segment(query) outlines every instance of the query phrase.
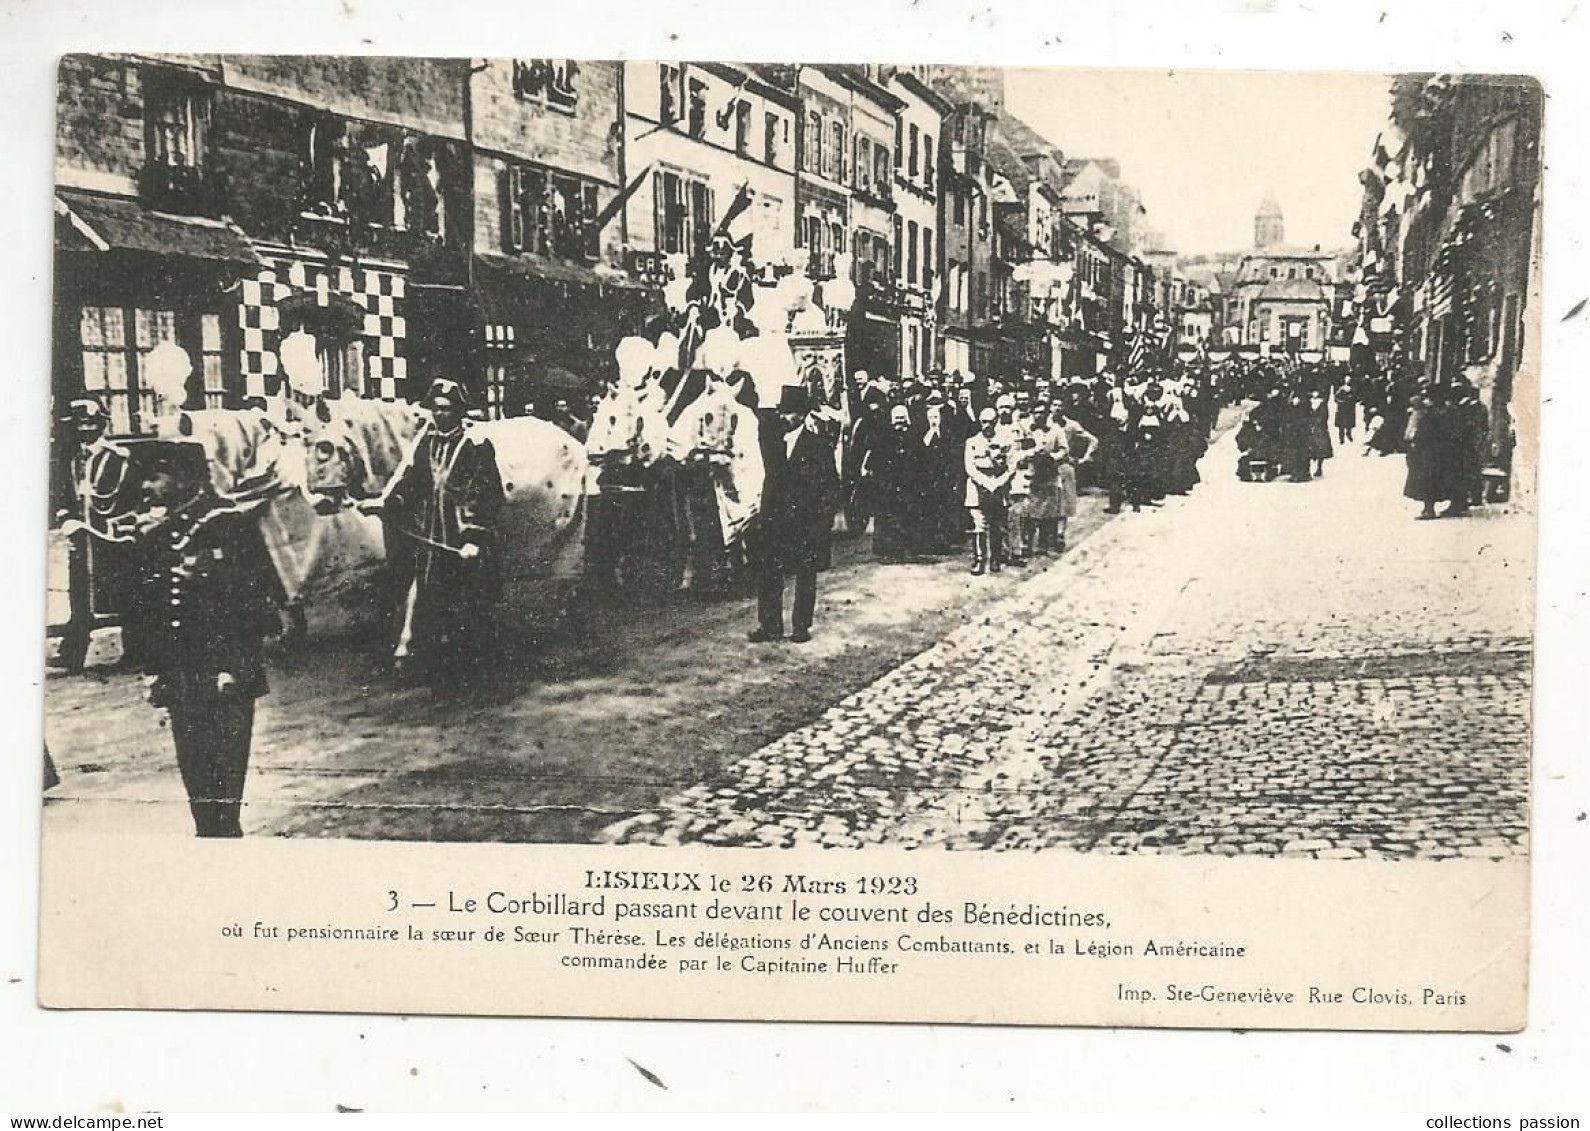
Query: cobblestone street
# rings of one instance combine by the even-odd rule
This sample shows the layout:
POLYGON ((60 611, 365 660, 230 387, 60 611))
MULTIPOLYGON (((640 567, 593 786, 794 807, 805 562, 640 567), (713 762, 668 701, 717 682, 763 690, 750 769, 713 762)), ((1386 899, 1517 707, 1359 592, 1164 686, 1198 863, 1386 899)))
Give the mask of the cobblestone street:
MULTIPOLYGON (((1526 850, 1530 632, 1530 519, 1489 510, 1468 519, 1418 524, 1400 493, 1403 460, 1339 454, 1318 483, 1238 483, 1229 432, 1204 462, 1205 482, 1189 496, 1105 523, 1095 495, 1073 525, 1072 550, 1045 568, 969 578, 962 559, 881 567, 851 544, 822 582, 816 639, 805 647, 748 645, 749 600, 598 606, 549 633, 488 702, 450 703, 422 690, 393 688, 371 650, 326 639, 276 662, 257 728, 244 821, 248 834, 396 839, 858 846, 875 843, 1095 851, 1415 856, 1501 856, 1526 850)), ((102 670, 85 678, 50 677, 46 694, 47 737, 63 781, 47 794, 47 823, 186 835, 188 822, 169 742, 135 677, 102 670)))
POLYGON ((1492 508, 1468 519, 1418 523, 1400 493, 1403 461, 1340 452, 1316 483, 1245 484, 1229 475, 1235 453, 1229 437, 1204 462, 1206 482, 1190 496, 1111 524, 1057 568, 1035 578, 970 624, 800 729, 646 813, 607 829, 607 838, 624 842, 858 846, 872 843, 1147 853, 1284 854, 1327 858, 1501 856, 1527 851, 1532 550, 1529 518, 1492 508))

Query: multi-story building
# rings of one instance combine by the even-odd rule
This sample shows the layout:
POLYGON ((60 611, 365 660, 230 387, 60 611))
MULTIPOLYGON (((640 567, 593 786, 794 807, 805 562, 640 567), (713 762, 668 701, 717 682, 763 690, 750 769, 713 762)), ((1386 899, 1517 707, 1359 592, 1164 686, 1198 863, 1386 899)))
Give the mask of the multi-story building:
POLYGON ((848 370, 895 377, 904 369, 902 321, 908 306, 898 282, 898 259, 909 256, 900 243, 895 185, 896 139, 906 101, 889 90, 879 67, 831 66, 802 68, 802 90, 820 93, 826 105, 843 107, 828 124, 831 141, 835 122, 842 116, 848 125, 850 151, 847 160, 841 155, 840 182, 849 192, 850 243, 855 300, 845 320, 848 370))
POLYGON ((1078 223, 1096 226, 1101 223, 1105 226, 1107 242, 1130 255, 1141 250, 1146 227, 1144 220, 1146 213, 1137 189, 1122 179, 1119 162, 1112 158, 1078 158, 1065 161, 1066 181, 1063 192, 1064 212, 1078 223))
POLYGON ((1490 415, 1487 459, 1513 472, 1513 489, 1530 490, 1534 468, 1515 465, 1514 422, 1536 411, 1538 371, 1532 363, 1524 313, 1539 297, 1542 90, 1534 80, 1422 74, 1393 83, 1391 120, 1361 178, 1365 192, 1358 225, 1360 280, 1355 290, 1355 364, 1380 366, 1447 384, 1463 377, 1475 385, 1490 415))
POLYGON ((1064 376, 1095 374, 1109 367, 1116 348, 1126 341, 1121 314, 1119 277, 1124 274, 1125 257, 1118 250, 1084 226, 1062 216, 1060 227, 1061 253, 1072 265, 1072 273, 1062 312, 1066 327, 1060 336, 1061 346, 1060 373, 1064 376))
POLYGON ((902 105, 895 119, 894 158, 894 236, 900 331, 899 370, 902 376, 918 376, 935 368, 939 362, 937 299, 943 281, 939 262, 943 244, 939 238, 940 152, 945 120, 954 107, 928 85, 918 68, 902 67, 880 77, 902 105))
POLYGON ((623 65, 626 157, 634 190, 624 207, 628 243, 647 261, 653 256, 695 256, 739 199, 743 204, 726 230, 736 241, 751 237, 753 258, 760 264, 789 263, 798 244, 796 165, 799 153, 800 103, 796 93, 768 81, 755 68, 722 63, 630 62, 623 65))
POLYGON ((968 374, 990 374, 994 367, 995 353, 988 306, 993 273, 993 178, 986 159, 986 140, 995 120, 995 114, 976 102, 959 102, 946 119, 943 158, 940 175, 940 228, 945 280, 940 301, 940 322, 943 328, 943 366, 947 371, 968 374))
POLYGON ((473 162, 474 242, 473 283, 480 305, 479 359, 485 404, 493 415, 516 415, 534 398, 587 393, 612 374, 614 348, 619 337, 638 328, 648 297, 623 274, 629 216, 617 206, 627 181, 623 66, 613 62, 518 58, 480 61, 472 69, 469 105, 473 162))
POLYGON ((62 60, 57 133, 57 342, 54 387, 58 397, 90 392, 105 400, 117 432, 146 432, 155 428, 155 375, 149 361, 159 344, 176 343, 191 361, 186 404, 221 407, 276 393, 287 376, 279 353, 283 341, 297 334, 318 372, 298 375, 331 395, 401 396, 409 392, 412 372, 444 363, 449 351, 444 320, 430 317, 420 293, 465 294, 472 219, 464 116, 468 70, 459 60, 294 57, 79 55, 62 60))
POLYGON ((1261 353, 1318 354, 1323 357, 1329 344, 1334 290, 1334 254, 1317 246, 1310 249, 1289 247, 1284 241, 1284 221, 1279 204, 1268 193, 1255 214, 1255 248, 1241 258, 1237 268, 1234 293, 1236 322, 1240 343, 1261 353))
POLYGON ((996 187, 995 261, 1000 270, 995 287, 995 306, 1000 322, 1001 369, 1053 376, 1060 375, 1061 334, 1065 326, 1060 300, 1060 223, 1062 212, 1063 159, 1058 149, 1008 112, 1001 112, 989 150, 990 163, 1002 181, 996 187))

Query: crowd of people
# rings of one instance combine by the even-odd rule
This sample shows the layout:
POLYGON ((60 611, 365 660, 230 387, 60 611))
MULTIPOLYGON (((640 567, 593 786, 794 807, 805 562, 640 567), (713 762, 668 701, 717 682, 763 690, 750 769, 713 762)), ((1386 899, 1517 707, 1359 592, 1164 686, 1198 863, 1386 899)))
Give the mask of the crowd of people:
MULTIPOLYGON (((1025 374, 1001 379, 941 371, 903 379, 856 373, 836 408, 815 374, 802 384, 813 409, 825 409, 810 427, 828 446, 834 481, 818 486, 837 535, 854 537, 871 528, 873 553, 881 562, 900 563, 970 550, 970 570, 979 575, 1065 551, 1067 521, 1076 514, 1081 491, 1089 486, 1108 491, 1108 512, 1147 507, 1192 489, 1223 398, 1214 369, 1177 366, 1128 374, 1113 371, 1056 380, 1025 374)), ((655 555, 658 521, 629 497, 616 507, 612 492, 592 510, 593 581, 616 585, 628 573, 616 565, 655 555)), ((700 543, 728 548, 724 560, 706 563, 708 574, 721 582, 733 576, 742 557, 721 530, 696 532, 700 543)), ((559 400, 541 412, 575 436, 586 437, 592 425, 568 400, 559 400)), ((750 384, 731 375, 727 381, 737 393, 750 384)), ((607 476, 622 479, 626 469, 608 464, 607 476)), ((602 398, 592 398, 591 413, 602 412, 602 398)), ((712 521, 705 507, 694 516, 712 521)), ((745 549, 755 551, 754 531, 745 549)))
POLYGON ((1349 373, 1345 366, 1249 364, 1233 371, 1231 383, 1240 396, 1255 402, 1238 431, 1238 477, 1252 481, 1271 481, 1283 476, 1297 483, 1320 477, 1338 447, 1348 450, 1361 443, 1363 453, 1384 456, 1404 454, 1408 463, 1403 495, 1422 504, 1417 518, 1460 517, 1485 501, 1487 468, 1504 469, 1510 453, 1492 448, 1489 415, 1473 384, 1462 378, 1447 384, 1377 373, 1349 373))

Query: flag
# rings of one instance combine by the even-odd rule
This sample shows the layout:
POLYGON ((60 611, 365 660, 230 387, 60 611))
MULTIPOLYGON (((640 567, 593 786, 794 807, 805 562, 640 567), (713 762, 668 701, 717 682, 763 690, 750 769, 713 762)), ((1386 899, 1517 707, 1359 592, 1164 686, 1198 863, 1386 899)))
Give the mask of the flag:
POLYGON ((748 182, 740 186, 733 200, 714 230, 718 234, 727 234, 730 225, 751 205, 752 195, 748 182))
POLYGON ((693 366, 687 369, 669 368, 660 373, 659 382, 665 394, 665 415, 667 423, 671 427, 676 424, 685 411, 696 401, 707 388, 707 373, 693 366))
POLYGON ((1128 365, 1128 372, 1135 372, 1140 368, 1147 354, 1147 348, 1145 339, 1141 330, 1136 330, 1129 348, 1128 365))

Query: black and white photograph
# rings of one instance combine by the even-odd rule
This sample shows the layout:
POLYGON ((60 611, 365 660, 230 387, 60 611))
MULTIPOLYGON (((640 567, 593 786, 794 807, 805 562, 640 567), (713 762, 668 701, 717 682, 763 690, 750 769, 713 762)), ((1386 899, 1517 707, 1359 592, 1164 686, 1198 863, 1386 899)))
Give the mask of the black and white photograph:
POLYGON ((43 820, 46 860, 55 837, 241 838, 1070 853, 1402 861, 1510 860, 1528 856, 1543 88, 1529 77, 1463 73, 1156 72, 984 66, 79 53, 59 63, 43 820))

